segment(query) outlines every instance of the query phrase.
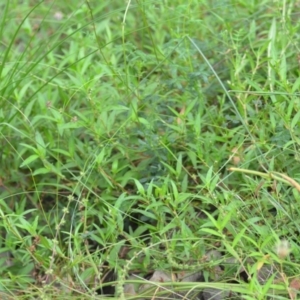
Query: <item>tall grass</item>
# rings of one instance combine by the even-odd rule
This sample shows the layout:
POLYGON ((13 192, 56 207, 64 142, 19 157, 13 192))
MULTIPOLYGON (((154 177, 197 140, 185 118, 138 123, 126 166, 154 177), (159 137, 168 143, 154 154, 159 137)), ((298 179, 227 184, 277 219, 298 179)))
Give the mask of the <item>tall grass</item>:
POLYGON ((103 299, 109 295, 119 299, 174 297, 189 299, 200 297, 256 299, 295 299, 299 284, 298 243, 299 192, 298 175, 299 84, 298 1, 181 1, 115 1, 66 2, 42 1, 38 3, 11 1, 3 6, 0 30, 0 141, 1 145, 0 206, 1 219, 0 284, 1 297, 8 299, 54 298, 103 299), (150 277, 162 271, 165 279, 150 277))

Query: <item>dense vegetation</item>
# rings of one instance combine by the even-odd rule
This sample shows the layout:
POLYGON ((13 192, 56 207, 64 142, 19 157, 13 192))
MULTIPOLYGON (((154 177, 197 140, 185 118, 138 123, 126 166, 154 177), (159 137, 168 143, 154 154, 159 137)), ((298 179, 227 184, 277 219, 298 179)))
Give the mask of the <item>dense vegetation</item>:
POLYGON ((98 299, 182 299, 295 299, 300 285, 299 221, 300 217, 299 135, 300 113, 299 90, 300 82, 299 1, 194 0, 78 1, 11 1, 1 4, 0 47, 0 155, 1 162, 0 193, 0 299, 98 299))

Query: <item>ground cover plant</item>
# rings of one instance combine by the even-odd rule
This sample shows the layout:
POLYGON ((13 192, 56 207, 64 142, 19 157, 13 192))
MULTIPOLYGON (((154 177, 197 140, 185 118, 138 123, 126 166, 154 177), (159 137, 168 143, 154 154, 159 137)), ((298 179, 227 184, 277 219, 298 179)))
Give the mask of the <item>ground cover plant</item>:
POLYGON ((0 185, 0 294, 1 299, 150 299, 296 299, 300 284, 299 220, 300 216, 299 139, 300 108, 299 101, 299 1, 192 0, 106 1, 12 1, 1 4, 0 47, 0 154, 1 162, 0 185))

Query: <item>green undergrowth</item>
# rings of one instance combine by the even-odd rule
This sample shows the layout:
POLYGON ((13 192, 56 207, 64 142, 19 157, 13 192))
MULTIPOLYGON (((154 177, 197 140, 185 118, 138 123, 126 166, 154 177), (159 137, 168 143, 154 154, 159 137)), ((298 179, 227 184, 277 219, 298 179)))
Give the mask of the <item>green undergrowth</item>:
POLYGON ((1 163, 0 186, 1 242, 0 253, 0 293, 7 299, 54 299, 62 297, 76 299, 104 299, 108 295, 120 299, 152 299, 159 291, 126 294, 123 287, 132 280, 137 286, 142 285, 149 274, 157 270, 177 272, 200 270, 204 279, 200 282, 178 282, 170 288, 183 298, 181 292, 195 290, 201 292, 206 286, 218 290, 230 290, 244 299, 294 299, 299 286, 299 186, 299 126, 300 120, 299 87, 299 3, 295 1, 196 0, 148 1, 39 1, 13 1, 1 5, 2 17, 0 28, 0 153, 1 163), (259 280, 260 271, 272 266, 271 275, 264 281, 259 280), (213 252, 221 255, 215 260, 209 254, 213 252))

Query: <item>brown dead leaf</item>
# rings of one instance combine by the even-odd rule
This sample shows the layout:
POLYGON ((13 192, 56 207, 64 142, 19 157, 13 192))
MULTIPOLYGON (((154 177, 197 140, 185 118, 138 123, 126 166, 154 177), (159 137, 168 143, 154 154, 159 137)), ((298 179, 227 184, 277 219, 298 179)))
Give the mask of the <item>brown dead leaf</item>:
POLYGON ((292 300, 296 299, 297 295, 297 293, 300 289, 300 278, 294 278, 291 282, 289 286, 289 294, 292 300))
POLYGON ((300 278, 294 278, 291 282, 290 284, 290 288, 297 289, 295 290, 300 290, 300 278))
POLYGON ((231 150, 232 155, 230 157, 232 162, 235 166, 239 164, 242 161, 241 148, 235 147, 231 150))
POLYGON ((187 107, 183 106, 180 111, 179 113, 179 117, 177 117, 176 121, 178 125, 181 125, 183 122, 182 118, 180 117, 183 116, 186 110, 186 108, 187 107))

